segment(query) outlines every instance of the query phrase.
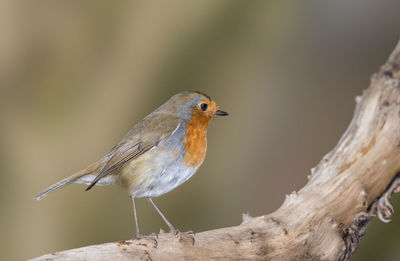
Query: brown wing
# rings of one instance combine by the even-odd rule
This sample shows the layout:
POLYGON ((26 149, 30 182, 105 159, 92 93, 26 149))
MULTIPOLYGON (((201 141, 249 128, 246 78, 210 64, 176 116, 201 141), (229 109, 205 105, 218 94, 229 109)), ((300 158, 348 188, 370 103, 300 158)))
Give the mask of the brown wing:
POLYGON ((99 180, 116 170, 121 168, 124 164, 146 152, 168 138, 179 126, 180 120, 175 116, 171 114, 159 113, 153 113, 135 125, 127 134, 122 141, 111 150, 105 157, 107 160, 103 167, 99 171, 96 177, 86 189, 87 191, 94 186, 99 180))

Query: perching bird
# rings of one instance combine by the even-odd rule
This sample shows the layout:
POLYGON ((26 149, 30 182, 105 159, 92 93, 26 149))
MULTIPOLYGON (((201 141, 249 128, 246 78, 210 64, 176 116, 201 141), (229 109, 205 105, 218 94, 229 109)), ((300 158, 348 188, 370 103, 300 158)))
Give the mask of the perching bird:
POLYGON ((172 190, 186 181, 193 175, 204 161, 207 148, 206 132, 210 121, 216 116, 225 116, 229 114, 221 111, 215 102, 207 95, 196 91, 184 91, 173 96, 168 101, 135 125, 126 135, 119 144, 112 148, 103 158, 84 169, 52 185, 36 196, 37 201, 50 192, 71 183, 81 183, 89 185, 86 190, 90 189, 95 185, 118 184, 127 189, 132 200, 136 229, 136 238, 144 238, 140 232, 136 213, 135 198, 145 197, 154 207, 168 226, 171 233, 176 235, 181 233, 169 222, 151 198, 160 196, 172 190))

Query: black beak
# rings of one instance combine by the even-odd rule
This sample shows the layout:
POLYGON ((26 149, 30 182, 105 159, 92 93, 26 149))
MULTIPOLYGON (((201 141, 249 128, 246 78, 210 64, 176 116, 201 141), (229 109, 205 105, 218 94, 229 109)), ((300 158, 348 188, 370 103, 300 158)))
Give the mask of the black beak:
POLYGON ((221 110, 217 110, 214 114, 218 116, 225 116, 230 115, 226 112, 221 110))

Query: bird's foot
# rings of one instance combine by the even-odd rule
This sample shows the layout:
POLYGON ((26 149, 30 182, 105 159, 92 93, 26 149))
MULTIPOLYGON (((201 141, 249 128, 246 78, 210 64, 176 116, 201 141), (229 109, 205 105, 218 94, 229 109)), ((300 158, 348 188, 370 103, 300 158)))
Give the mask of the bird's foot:
POLYGON ((177 237, 180 240, 184 240, 186 239, 191 241, 192 245, 194 245, 195 241, 195 237, 194 239, 195 233, 192 231, 182 232, 177 229, 172 229, 174 230, 170 230, 170 233, 177 237))
POLYGON ((158 243, 157 239, 158 241, 158 235, 155 233, 153 233, 149 235, 144 235, 140 233, 136 233, 136 239, 145 239, 151 242, 152 242, 156 247, 158 243))

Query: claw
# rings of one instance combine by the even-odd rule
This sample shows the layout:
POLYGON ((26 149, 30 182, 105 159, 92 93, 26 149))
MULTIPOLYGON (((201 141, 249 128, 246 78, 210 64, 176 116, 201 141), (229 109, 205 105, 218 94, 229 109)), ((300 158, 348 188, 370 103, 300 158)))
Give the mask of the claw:
POLYGON ((136 239, 145 239, 151 242, 157 246, 158 244, 158 240, 157 242, 158 236, 156 233, 153 233, 149 235, 144 235, 140 233, 136 233, 136 239))
POLYGON ((171 234, 175 236, 180 232, 178 229, 172 229, 168 232, 171 234))
POLYGON ((157 240, 159 238, 157 233, 152 233, 148 236, 153 237, 155 237, 157 240))
POLYGON ((195 241, 195 237, 194 239, 195 233, 192 231, 182 232, 177 229, 174 229, 169 232, 181 240, 186 238, 191 240, 192 241, 192 245, 194 245, 195 241))

